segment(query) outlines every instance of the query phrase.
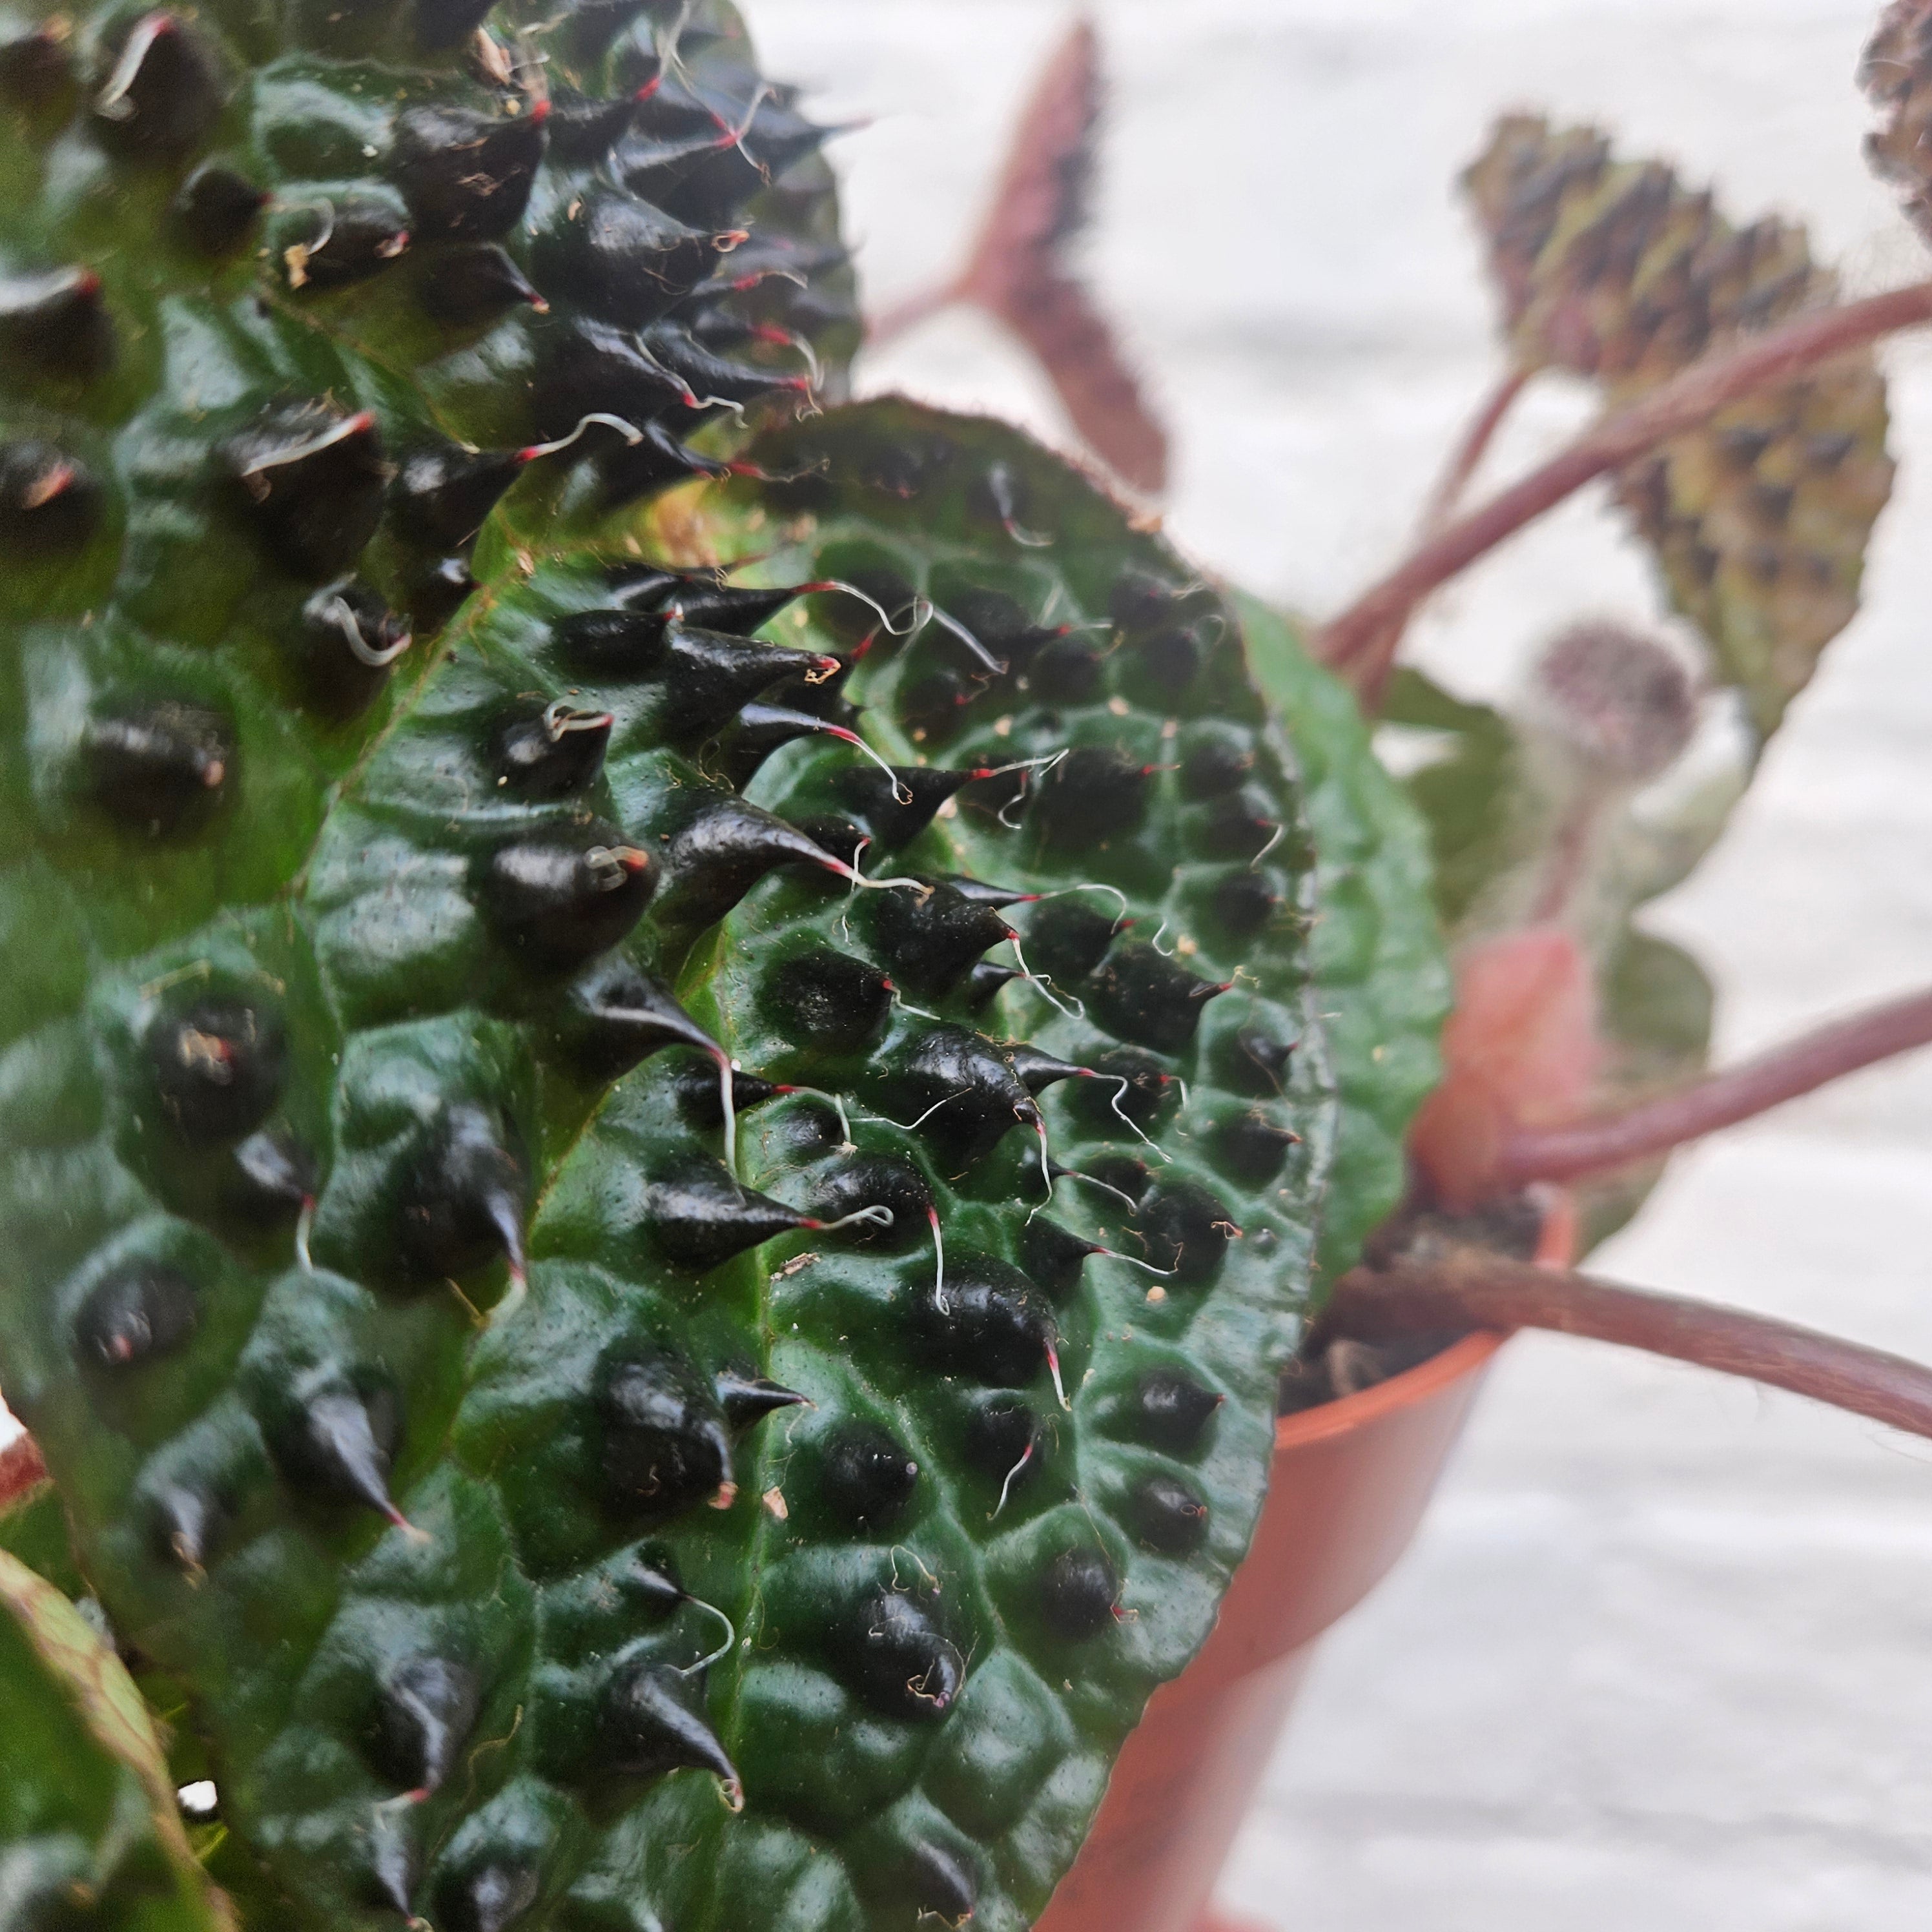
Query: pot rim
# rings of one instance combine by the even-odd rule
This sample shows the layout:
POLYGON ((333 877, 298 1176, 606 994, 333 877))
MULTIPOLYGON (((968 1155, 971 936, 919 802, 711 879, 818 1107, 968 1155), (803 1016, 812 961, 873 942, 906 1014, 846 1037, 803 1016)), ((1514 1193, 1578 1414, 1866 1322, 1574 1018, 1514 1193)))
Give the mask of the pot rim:
POLYGON ((1278 1418, 1275 1438, 1276 1453, 1334 1437, 1370 1424, 1388 1414, 1427 1400, 1445 1386, 1486 1366, 1509 1337, 1500 1331, 1478 1330, 1464 1336, 1428 1360, 1371 1387, 1318 1406, 1278 1418))

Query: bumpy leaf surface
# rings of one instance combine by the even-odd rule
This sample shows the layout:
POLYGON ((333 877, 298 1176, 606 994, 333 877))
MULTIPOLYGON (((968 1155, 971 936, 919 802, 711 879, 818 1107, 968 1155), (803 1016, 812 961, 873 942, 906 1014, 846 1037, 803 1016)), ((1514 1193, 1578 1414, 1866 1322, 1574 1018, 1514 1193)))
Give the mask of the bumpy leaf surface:
POLYGON ((4 1713, 7 1744, 0 1754, 1 1918, 9 1928, 81 1922, 131 1932, 216 1932, 231 1923, 221 1901, 194 1860, 176 1808, 158 1739, 137 1690, 112 1650, 62 1593, 13 1556, 0 1550, 0 1713, 4 1713))
MULTIPOLYGON (((599 507, 648 483, 626 466, 645 394, 533 331, 640 299, 690 244, 612 213, 611 161, 583 184, 539 172, 515 242, 549 313, 494 324, 472 347, 378 323, 398 256, 327 302, 313 241, 294 288, 210 294, 166 251, 116 257, 104 307, 159 359, 58 379, 20 507, 53 561, 11 579, 8 770, 23 837, 6 873, 3 1379, 64 1490, 86 1573, 123 1636, 190 1694, 231 1832, 308 1923, 414 1914, 461 1932, 530 1924, 827 1928, 1030 1915, 1070 1858, 1139 1703, 1199 1643, 1260 1503, 1276 1366, 1292 1342, 1334 1117, 1304 956, 1316 879, 1291 753, 1268 725, 1219 601, 1085 484, 1006 433, 880 406, 756 445, 756 478, 639 522, 599 507), (775 641, 750 638, 789 603, 656 568, 698 546, 830 580, 775 641), (516 451, 515 494, 480 506, 449 436, 505 442, 623 411, 573 451, 516 451), (400 653, 415 570, 442 554, 473 571, 476 590, 400 653), (880 774, 853 740, 851 701, 896 774, 880 774)), ((217 62, 203 27, 153 15, 95 49, 84 124, 51 138, 116 164, 120 105, 177 126, 148 80, 217 62)), ((370 145, 459 249, 504 184, 501 163, 398 115, 370 145)), ((212 136, 208 121, 140 158, 158 206, 212 136)))

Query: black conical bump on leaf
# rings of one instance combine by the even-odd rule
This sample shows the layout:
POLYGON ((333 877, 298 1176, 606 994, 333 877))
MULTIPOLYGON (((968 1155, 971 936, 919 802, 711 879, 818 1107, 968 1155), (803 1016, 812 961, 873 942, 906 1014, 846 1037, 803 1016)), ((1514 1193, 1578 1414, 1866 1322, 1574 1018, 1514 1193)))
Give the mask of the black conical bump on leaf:
POLYGON ((682 378, 697 395, 739 404, 752 403, 781 388, 798 388, 804 380, 761 365, 742 363, 717 355, 694 340, 681 320, 674 319, 658 322, 640 332, 640 340, 646 351, 682 378))
POLYGON ((1129 1198, 1137 1207, 1147 1195, 1153 1183, 1152 1172, 1147 1163, 1136 1156, 1120 1153, 1096 1156, 1088 1162, 1087 1170, 1093 1178, 1129 1198))
POLYGON ((614 1587, 626 1606, 656 1623, 669 1618, 688 1600, 688 1593, 683 1588, 674 1552, 662 1544, 653 1542, 632 1546, 596 1576, 596 1583, 600 1598, 605 1586, 614 1587))
POLYGON ((412 239, 404 212, 387 196, 350 196, 324 208, 301 210, 294 230, 278 226, 287 282, 292 289, 327 290, 350 286, 387 270, 405 254, 412 239))
POLYGON ((434 632, 445 626, 479 586, 467 557, 460 554, 435 560, 410 573, 406 582, 406 598, 414 620, 426 632, 434 632))
POLYGON ((660 614, 613 608, 578 611, 560 620, 553 630, 553 648, 560 667, 584 676, 614 682, 628 682, 652 676, 663 667, 667 648, 668 620, 660 614))
POLYGON ((1220 1075, 1232 1090, 1257 1097, 1279 1097, 1285 1092, 1296 1042, 1280 1041, 1253 1028, 1242 1028, 1225 1044, 1220 1054, 1220 1075))
POLYGON ((1004 1489, 1018 1487, 1030 1480, 1042 1465, 1044 1432, 1040 1418, 1031 1405, 1018 1395, 1002 1392, 986 1396, 968 1412, 962 1446, 969 1464, 982 1476, 1004 1489))
POLYGON ((1233 726, 1219 726, 1197 733, 1189 742, 1180 761, 1179 781, 1183 796, 1191 801, 1205 800, 1234 790, 1244 784, 1256 767, 1252 735, 1233 726))
POLYGON ((178 1270, 156 1262, 138 1262, 117 1268, 88 1292, 74 1318, 74 1346, 81 1360, 88 1365, 116 1371, 130 1369, 182 1348, 193 1334, 199 1318, 199 1300, 194 1284, 178 1270))
POLYGON ((116 708, 88 724, 82 745, 88 790, 108 814, 127 828, 163 836, 190 829, 220 800, 232 772, 236 754, 231 726, 226 717, 206 707, 170 700, 116 708))
POLYGON ((200 35, 178 14, 160 12, 133 14, 125 30, 114 35, 104 45, 93 96, 91 124, 97 140, 116 152, 147 161, 176 158, 194 148, 211 132, 223 109, 224 89, 217 58, 200 35))
POLYGON ((832 1432, 821 1446, 819 1484, 830 1509, 850 1527, 877 1534, 889 1532, 903 1515, 917 1487, 919 1467, 902 1444, 878 1425, 855 1422, 832 1432))
POLYGON ((1126 1510, 1130 1523, 1143 1542, 1163 1553, 1176 1556, 1188 1556, 1199 1549, 1205 1541, 1209 1522, 1209 1508, 1195 1489, 1176 1478, 1156 1472, 1144 1478, 1133 1488, 1126 1510))
MULTIPOLYGON (((720 1078, 717 1069, 688 1063, 674 1077, 674 1084, 680 1110, 686 1120, 702 1130, 712 1130, 722 1126, 724 1117, 720 1078)), ((735 1114, 741 1115, 786 1090, 778 1084, 734 1068, 730 1075, 732 1106, 735 1114)))
POLYGON ((1244 786, 1214 799, 1199 814, 1194 838, 1196 849, 1205 856, 1252 862, 1276 842, 1282 830, 1280 820, 1273 815, 1278 809, 1265 791, 1256 786, 1244 786))
POLYGON ((74 84, 74 74, 69 46, 70 34, 56 23, 48 23, 8 38, 0 44, 0 96, 12 104, 32 110, 52 103, 74 84))
POLYGON ((839 1231, 839 1239, 899 1252, 931 1241, 929 1218, 934 1210, 934 1194, 925 1174, 909 1160, 890 1154, 860 1153, 835 1159, 818 1184, 812 1200, 814 1217, 827 1222, 837 1221, 868 1207, 884 1207, 892 1218, 883 1226, 876 1219, 855 1222, 839 1231))
POLYGON ((640 1657, 621 1663, 615 1668, 600 1700, 595 1767, 599 1772, 650 1777, 683 1768, 705 1769, 735 1788, 738 1775, 709 1724, 690 1704, 687 1682, 670 1668, 640 1657))
POLYGON ((470 328, 490 324, 517 307, 542 308, 542 295, 506 253, 494 244, 466 245, 439 251, 420 268, 417 298, 430 320, 451 328, 470 328))
POLYGON ((235 501, 271 556, 291 574, 321 583, 350 572, 380 521, 387 475, 380 434, 371 412, 344 415, 321 404, 273 408, 223 446, 221 458, 236 483, 235 501))
POLYGON ((799 954, 775 968, 766 982, 764 1003, 774 1024, 796 1045, 841 1054, 858 1052, 874 1040, 886 1024, 892 1004, 892 982, 874 966, 832 949, 821 946, 799 954))
POLYGON ((365 1741, 372 1766, 399 1792, 427 1794, 440 1787, 468 1737, 478 1708, 481 1687, 474 1670, 440 1656, 424 1654, 408 1657, 387 1672, 379 1688, 365 1741))
POLYGON ((722 1165, 693 1163, 652 1184, 648 1192, 647 1223, 657 1246, 674 1263, 702 1271, 718 1266, 748 1248, 806 1226, 808 1218, 768 1197, 740 1185, 722 1165))
POLYGON ((1162 1181, 1152 1188, 1139 1204, 1135 1225, 1148 1244, 1148 1258, 1156 1267, 1172 1270, 1178 1282, 1196 1286, 1210 1279, 1220 1266, 1226 1247, 1240 1232, 1223 1204, 1204 1188, 1193 1181, 1162 1181))
POLYGON ((1036 1096, 1064 1080, 1087 1077, 1090 1070, 1024 1042, 1013 1042, 1003 1048, 1004 1055, 1027 1090, 1036 1096))
POLYGON ((1220 1408, 1224 1398, 1190 1375, 1176 1371, 1155 1369, 1142 1375, 1129 1394, 1118 1418, 1118 1425, 1133 1439, 1177 1455, 1191 1455, 1204 1443, 1210 1426, 1220 1408))
POLYGON ((965 1678, 961 1652, 921 1605, 900 1591, 881 1590, 843 1612, 838 1623, 827 1633, 832 1654, 852 1688, 874 1708, 888 1716, 932 1721, 942 1719, 953 1705, 965 1678))
POLYGON ((1035 801, 1030 815, 1051 849, 1068 854, 1085 852, 1137 831, 1144 814, 1150 774, 1142 764, 1115 747, 1079 746, 1046 771, 1036 783, 1035 801))
POLYGON ((925 999, 945 999, 974 968, 982 954, 1012 938, 1012 928, 990 906, 976 906, 947 885, 934 885, 922 892, 908 887, 872 895, 872 938, 896 977, 925 999))
POLYGON ((1086 1262, 1100 1250, 1096 1244, 1074 1234, 1050 1217, 1039 1214, 1027 1220, 1020 1243, 1021 1262, 1027 1275, 1055 1304, 1063 1304, 1078 1286, 1086 1262))
POLYGON ((151 1490, 147 1503, 148 1527, 155 1557, 178 1570, 190 1573, 204 1568, 212 1558, 218 1537, 233 1514, 230 1499, 215 1484, 203 1482, 165 1480, 151 1490))
POLYGON ((968 976, 964 997, 969 1008, 976 1013, 984 1012, 1003 986, 1022 976, 1016 968, 1010 968, 982 960, 974 965, 968 976))
POLYGON ((1123 571, 1111 588, 1108 598, 1108 613, 1115 625, 1126 631, 1143 629, 1169 620, 1204 589, 1200 585, 1178 585, 1137 567, 1123 571))
POLYGON ((950 1924, 959 1927, 972 1917, 977 1904, 979 1888, 977 1876, 964 1856, 937 1843, 925 1842, 915 1846, 905 1862, 904 1886, 920 1916, 934 1916, 950 1924))
POLYGON ((524 1265, 523 1228, 528 1184, 524 1162, 512 1148, 501 1120, 490 1109, 469 1102, 451 1104, 428 1129, 404 1177, 400 1203, 399 1230, 404 1259, 416 1278, 429 1280, 461 1276, 500 1256, 519 1274, 524 1265))
MULTIPOLYGON (((539 435, 547 440, 568 436, 593 412, 613 413, 628 421, 643 440, 634 445, 608 424, 592 425, 584 446, 586 453, 600 446, 637 459, 656 484, 692 473, 724 474, 723 463, 688 452, 656 418, 688 399, 682 381, 645 356, 626 330, 610 324, 578 317, 552 320, 542 327, 539 374, 530 391, 531 417, 539 435)), ((609 490, 613 504, 626 499, 614 484, 609 490)), ((610 485, 614 472, 607 458, 604 477, 610 485)))
POLYGON ((1040 1580, 1038 1602, 1042 1619, 1056 1636, 1069 1642, 1082 1642, 1092 1639, 1108 1627, 1114 1615, 1120 1586, 1118 1576, 1106 1556, 1096 1548, 1076 1546, 1061 1552, 1048 1562, 1040 1580))
POLYGON ((800 1392, 790 1389, 767 1377, 726 1369, 715 1378, 714 1388, 728 1427, 734 1434, 740 1433, 778 1411, 802 1405, 808 1400, 800 1392))
POLYGON ((635 22, 646 19, 661 26, 670 24, 680 17, 675 10, 667 10, 663 0, 574 0, 559 10, 559 33, 561 41, 574 59, 586 66, 594 63, 608 52, 618 37, 635 22))
POLYGON ((836 659, 809 656, 794 649, 673 622, 666 634, 668 657, 662 674, 663 692, 657 715, 661 728, 673 741, 693 743, 719 730, 745 704, 760 696, 780 680, 817 665, 829 672, 837 669, 836 659))
POLYGON ((834 813, 802 815, 796 822, 796 828, 823 850, 855 870, 867 848, 864 831, 850 820, 834 813))
POLYGON ((172 1130, 185 1141, 200 1144, 240 1138, 260 1125, 279 1096, 286 1070, 286 1045, 283 1028, 276 1016, 256 1005, 230 999, 207 998, 158 1016, 146 1035, 146 1052, 160 1113, 172 1130))
POLYGON ((545 146, 543 113, 528 111, 511 117, 458 106, 425 105, 407 108, 398 118, 390 173, 407 205, 419 239, 483 240, 502 235, 513 227, 524 212, 545 146))
POLYGON ((862 820, 882 850, 892 850, 910 842, 930 824, 941 805, 972 780, 973 772, 916 766, 896 767, 890 774, 868 764, 839 772, 835 784, 843 802, 862 820))
POLYGON ((214 258, 236 252, 244 245, 257 218, 272 198, 270 193, 230 167, 210 161, 191 172, 170 204, 170 215, 183 238, 202 254, 214 258))
POLYGON ((413 641, 410 624, 388 606, 375 588, 358 578, 346 578, 325 586, 304 602, 298 628, 290 640, 298 665, 304 701, 331 718, 352 718, 366 708, 383 689, 394 665, 413 641))
POLYGON ((623 1352, 603 1368, 598 1386, 601 1471, 607 1492, 615 1502, 652 1518, 668 1516, 714 1496, 731 1476, 730 1445, 726 1424, 712 1388, 685 1358, 663 1348, 640 1345, 623 1352))
POLYGON ((547 286, 563 289, 597 314, 632 329, 662 314, 701 280, 717 257, 717 243, 710 232, 693 228, 634 196, 612 188, 588 195, 538 260, 547 286))
POLYGON ((1215 886, 1209 903, 1214 916, 1229 935, 1238 940, 1250 940, 1264 929, 1283 902, 1266 875, 1244 868, 1229 874, 1215 886))
POLYGON ((594 820, 568 831, 538 834, 506 842, 478 864, 476 890, 485 916, 498 938, 535 965, 550 970, 574 968, 616 945, 637 924, 656 885, 656 868, 648 854, 626 843, 615 828, 594 820))
POLYGON ((587 711, 556 704, 542 707, 518 704, 497 724, 491 753, 499 787, 507 796, 523 800, 554 800, 580 794, 592 784, 601 772, 614 718, 610 712, 587 711))
MULTIPOLYGON (((434 1886, 435 1924, 444 1932, 503 1932, 526 1914, 537 1900, 541 1888, 541 1874, 533 1865, 516 1859, 490 1859, 470 1868, 446 1874, 434 1886)), ((418 0, 418 14, 446 7, 450 0, 418 0)))
POLYGON ((741 707, 736 720, 720 746, 721 762, 727 781, 742 790, 770 756, 784 745, 823 730, 824 720, 814 713, 755 700, 741 707))
POLYGON ((783 820, 733 794, 703 808, 676 835, 664 854, 664 889, 657 915, 665 925, 703 927, 724 917, 764 876, 781 866, 800 863, 824 870, 828 856, 811 838, 783 820))
POLYGON ((115 331, 104 301, 99 275, 89 268, 68 268, 34 275, 0 277, 0 353, 16 364, 56 376, 85 379, 100 374, 112 364, 115 351, 115 331))
POLYGON ((1099 965, 1124 922, 1096 910, 1079 896, 1071 895, 1040 904, 1029 916, 1025 937, 1026 958, 1030 968, 1059 983, 1070 985, 1084 979, 1099 965))
MULTIPOLYGON (((614 958, 591 968, 568 990, 558 1035, 573 1063, 586 1077, 601 1082, 614 1080, 659 1049, 672 1045, 694 1046, 710 1054, 717 1051, 710 1036, 682 1010, 667 986, 628 961, 614 958)), ((715 1094, 716 1079, 707 1073, 705 1084, 715 1094)))
POLYGON ((801 595, 798 588, 762 588, 722 584, 703 576, 681 578, 661 607, 691 625, 747 638, 801 595))
POLYGON ((912 1335, 922 1354, 940 1373, 964 1375, 988 1386, 1020 1388, 1030 1384, 1045 1366, 1055 1334, 1050 1317, 1040 1304, 1034 1284, 1017 1269, 990 1256, 967 1251, 950 1257, 944 1286, 926 1283, 910 1303, 912 1335))
POLYGON ((362 1504, 394 1520, 398 1516, 388 1492, 388 1476, 400 1434, 400 1415, 393 1394, 382 1388, 367 1395, 347 1382, 325 1382, 293 1392, 292 1406, 274 1419, 265 1432, 272 1455, 284 1478, 299 1492, 320 1498, 362 1504))
POLYGON ((17 556, 76 550, 87 543, 99 524, 102 500, 100 488, 86 466, 50 444, 28 438, 0 442, 0 544, 17 556))
POLYGON ((1192 1042, 1204 1004, 1227 989, 1226 986, 1204 980, 1170 959, 1150 944, 1136 941, 1114 950, 1095 972, 1083 994, 1094 1016, 1122 1039, 1159 1052, 1175 1055, 1185 1051, 1192 1042))
MULTIPOLYGON (((1100 649, 1085 639, 1069 636, 1048 641, 1035 656, 1027 676, 1030 694, 1043 704, 1070 706, 1086 704, 1099 696, 1103 681, 1103 660, 1100 649)), ((1064 799, 1052 808, 1053 842, 1064 849, 1083 849, 1097 842, 1104 834, 1089 830, 1090 824, 1064 799)), ((1126 800, 1130 788, 1124 778, 1114 783, 1114 796, 1126 800)))
POLYGON ((584 96, 558 82, 552 82, 547 125, 550 155, 554 161, 594 165, 602 161, 628 129, 641 104, 634 94, 625 94, 610 99, 584 96))
POLYGON ((406 539, 436 550, 459 550, 472 542, 494 506, 522 472, 524 460, 517 451, 470 451, 453 446, 418 450, 404 458, 388 489, 388 512, 392 526, 406 539))
POLYGON ((1138 1048, 1116 1045, 1094 1056, 1090 1065, 1094 1078, 1071 1092, 1068 1097, 1070 1109, 1084 1126, 1100 1138, 1118 1136, 1124 1120, 1144 1132, 1149 1131, 1181 1095, 1182 1084, 1154 1055, 1138 1048))
POLYGON ((1215 1132, 1213 1144, 1222 1169, 1238 1180, 1254 1188, 1264 1185, 1280 1174, 1288 1150, 1300 1138, 1291 1130, 1270 1119, 1258 1108, 1250 1108, 1223 1123, 1215 1132))
POLYGON ((892 1090, 920 1120, 919 1131, 950 1172, 988 1154, 1016 1125, 1036 1130, 1041 1120, 1037 1105, 995 1043, 962 1027, 937 1026, 922 1032, 890 1070, 892 1090))
POLYGON ((251 1134, 233 1150, 232 1172, 222 1192, 224 1210, 253 1228, 279 1226, 296 1216, 316 1196, 320 1180, 314 1156, 285 1129, 268 1128, 251 1134))

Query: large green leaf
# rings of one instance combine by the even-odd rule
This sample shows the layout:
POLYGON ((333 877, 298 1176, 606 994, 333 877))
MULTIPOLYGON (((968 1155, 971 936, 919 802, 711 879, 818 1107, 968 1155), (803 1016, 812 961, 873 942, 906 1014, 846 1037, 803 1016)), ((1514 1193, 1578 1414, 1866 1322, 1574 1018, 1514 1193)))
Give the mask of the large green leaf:
MULTIPOLYGON (((1267 723, 1218 601, 1088 484, 1011 431, 881 404, 767 437, 753 455, 788 484, 733 484, 564 538, 539 501, 502 512, 477 554, 487 592, 345 778, 301 810, 232 826, 283 886, 188 926, 171 899, 121 890, 111 824, 22 855, 110 933, 74 1014, 15 1004, 14 1092, 59 1100, 10 1114, 3 1232, 14 1252, 0 1367, 69 1498, 86 1569, 122 1633, 191 1694, 234 1850, 266 1858, 296 1917, 341 1924, 405 1897, 458 1926, 515 1900, 520 1922, 889 1927, 932 1910, 1015 1926, 1038 1910, 1072 1854, 1140 1704, 1199 1644, 1253 1524, 1270 1457, 1274 1382, 1304 1305, 1318 1200, 1355 1228, 1383 1208, 1441 992, 1417 854, 1332 686, 1284 691, 1294 746, 1267 723), (719 844, 740 809, 729 779, 757 718, 706 739, 668 723, 662 682, 569 653, 575 613, 612 611, 644 552, 860 584, 888 614, 829 592, 776 620, 785 642, 830 650, 886 757, 986 772, 874 874, 970 873, 1041 897, 1012 911, 1034 980, 962 982, 927 946, 926 887, 848 888, 796 844, 738 872, 719 844), (800 1227, 724 1176, 711 1061, 674 1048, 610 1087, 585 1075, 583 1002, 605 968, 551 969, 520 952, 478 878, 506 844, 573 831, 586 803, 656 860, 658 895, 623 952, 669 979, 728 1053, 784 1087, 738 1124, 742 1180, 804 1210, 898 1203, 891 1235, 800 1227), (515 1172, 488 1149, 452 1168, 452 1124, 478 1126, 535 1195, 526 1289, 471 1242, 444 1289, 398 1265, 426 1175, 458 1192, 515 1172), (186 1009, 200 1039, 240 1040, 206 1000, 230 1000, 287 1042, 273 1090, 208 1132, 154 1054, 186 1009), (556 700, 614 719, 604 774, 560 806, 502 796, 500 721, 556 700), (232 1193, 235 1142, 263 1112, 304 1144, 322 1177, 312 1225, 232 1193), (468 1708, 411 1803, 393 1739, 435 1664, 468 1708), (677 1411, 680 1455, 646 1478, 608 1444, 640 1376, 677 1411), (1008 1035, 1076 1070, 1044 1090, 1045 1141, 998 1114, 1008 1035), (809 1400, 757 1424, 730 1378, 767 1375, 809 1400), (1341 997, 1413 972, 1375 1022, 1341 997), (1332 1177, 1338 1085, 1354 1115, 1348 1173, 1332 1177), (709 1461, 725 1399, 740 1420, 727 1462, 709 1461), (846 956, 835 981, 793 971, 812 952, 846 956), (393 1456, 373 1433, 392 1402, 404 1420, 393 1456), (1078 1174, 1042 1185, 1042 1151, 1078 1174)), ((840 848, 839 814, 893 836, 893 805, 849 742, 809 731, 756 765, 746 796, 840 848)), ((790 701, 836 706, 807 658, 790 701)))

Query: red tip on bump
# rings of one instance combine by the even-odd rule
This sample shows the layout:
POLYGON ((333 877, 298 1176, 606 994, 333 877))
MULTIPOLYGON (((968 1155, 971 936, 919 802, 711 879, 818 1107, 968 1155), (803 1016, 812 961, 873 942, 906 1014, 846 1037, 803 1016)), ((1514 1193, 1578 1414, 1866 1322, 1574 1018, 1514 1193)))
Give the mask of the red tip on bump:
POLYGON ((551 111, 551 104, 548 98, 539 100, 534 106, 529 117, 531 125, 542 126, 548 118, 551 111))
POLYGON ((84 297, 90 297, 98 293, 101 287, 101 278, 98 272, 90 269, 82 272, 76 278, 74 286, 74 292, 84 297))
POLYGON ((661 89, 663 82, 663 74, 660 73, 638 90, 632 98, 637 104, 644 104, 652 99, 661 89))

